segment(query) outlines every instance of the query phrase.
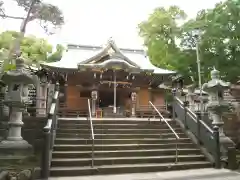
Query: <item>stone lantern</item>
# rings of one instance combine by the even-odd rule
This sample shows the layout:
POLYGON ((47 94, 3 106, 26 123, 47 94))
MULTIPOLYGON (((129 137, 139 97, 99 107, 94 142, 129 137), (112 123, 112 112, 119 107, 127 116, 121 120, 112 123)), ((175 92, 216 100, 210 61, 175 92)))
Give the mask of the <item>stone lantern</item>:
POLYGON ((0 149, 4 150, 0 152, 5 152, 11 154, 21 152, 21 153, 26 152, 25 156, 29 154, 29 151, 23 151, 26 150, 32 149, 30 144, 22 138, 21 133, 21 127, 23 126, 23 122, 22 119, 23 113, 26 107, 26 103, 28 100, 28 90, 27 88, 29 84, 34 84, 35 80, 34 77, 29 74, 24 68, 24 62, 22 58, 17 57, 16 62, 16 70, 11 70, 2 75, 2 79, 8 86, 8 92, 5 97, 4 104, 8 106, 11 109, 9 117, 9 121, 8 123, 9 125, 8 134, 5 140, 1 141, 0 145, 0 149), (21 149, 21 151, 18 150, 21 149))
POLYGON ((209 116, 212 121, 213 126, 218 126, 220 135, 220 141, 221 139, 221 138, 225 137, 223 130, 223 125, 224 123, 221 117, 224 111, 228 111, 230 109, 230 105, 228 102, 224 101, 223 95, 225 90, 230 88, 230 83, 228 82, 224 82, 224 81, 220 79, 220 72, 214 68, 215 69, 211 71, 211 80, 203 85, 203 90, 209 93, 209 100, 206 107, 209 113, 209 116))
POLYGON ((92 116, 96 116, 96 101, 98 98, 98 92, 95 90, 94 89, 91 93, 92 103, 92 116))
POLYGON ((136 92, 132 92, 131 94, 132 106, 132 114, 131 112, 132 115, 130 116, 135 117, 136 115, 136 106, 137 96, 136 92))

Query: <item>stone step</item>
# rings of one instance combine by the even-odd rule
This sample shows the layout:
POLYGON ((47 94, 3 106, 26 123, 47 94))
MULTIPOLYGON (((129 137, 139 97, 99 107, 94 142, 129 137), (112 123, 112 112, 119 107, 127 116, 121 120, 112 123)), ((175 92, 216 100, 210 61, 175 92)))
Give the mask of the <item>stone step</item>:
POLYGON ((212 167, 212 164, 208 162, 204 161, 199 161, 195 162, 181 162, 174 164, 176 163, 160 163, 154 164, 156 163, 136 164, 132 164, 110 165, 96 166, 93 168, 89 166, 87 167, 52 167, 50 171, 50 175, 55 177, 66 176, 64 177, 77 176, 92 175, 113 174, 131 173, 148 172, 168 171, 175 170, 193 169, 202 168, 207 168, 212 167))
MULTIPOLYGON (((136 120, 120 119, 116 118, 118 119, 104 119, 92 120, 93 124, 154 124, 158 125, 161 124, 165 124, 165 122, 164 121, 160 121, 160 117, 159 119, 151 119, 150 121, 147 119, 142 120, 138 119, 136 120)), ((89 124, 89 121, 85 119, 59 119, 58 122, 58 124, 89 124)), ((176 121, 170 120, 171 119, 166 119, 167 121, 170 125, 175 124, 176 124, 176 121)))
MULTIPOLYGON (((94 143, 95 145, 98 144, 135 144, 137 143, 142 144, 167 144, 171 142, 179 142, 177 143, 186 142, 190 142, 192 141, 188 138, 183 138, 176 140, 176 138, 167 138, 163 139, 155 138, 144 138, 140 139, 94 139, 94 143)), ((92 144, 92 140, 90 139, 86 139, 68 138, 58 138, 55 140, 55 144, 92 144)))
MULTIPOLYGON (((94 147, 95 150, 110 150, 108 151, 115 150, 134 150, 139 149, 137 150, 148 149, 165 149, 174 148, 176 147, 176 143, 174 142, 170 142, 166 144, 139 144, 141 143, 133 144, 103 144, 105 145, 100 144, 96 144, 94 147)), ((92 147, 92 145, 90 144, 83 145, 75 144, 76 145, 70 144, 55 144, 54 147, 54 151, 91 151, 92 147)), ((182 143, 178 143, 178 148, 196 148, 196 145, 192 144, 194 143, 186 142, 184 143, 180 142, 182 143)))
MULTIPOLYGON (((142 156, 134 157, 136 156, 130 157, 102 157, 104 158, 96 157, 94 159, 94 164, 98 166, 103 165, 122 164, 132 164, 151 163, 174 163, 176 159, 175 155, 166 155, 162 156, 142 156)), ((92 158, 53 158, 51 163, 52 167, 56 167, 75 166, 90 166, 92 161, 92 158)), ((203 155, 180 155, 178 156, 178 160, 179 162, 194 161, 202 161, 206 160, 205 156, 203 155)))
MULTIPOLYGON (((143 124, 122 124, 116 123, 114 124, 93 124, 93 128, 96 129, 168 129, 168 128, 167 124, 147 124, 149 123, 143 124)), ((91 126, 88 124, 61 124, 61 122, 58 126, 59 129, 87 129, 91 126)), ((179 127, 175 124, 170 126, 173 128, 179 127)))
POLYGON ((150 125, 147 120, 143 121, 139 120, 111 119, 105 120, 93 120, 93 124, 95 137, 94 144, 94 168, 91 167, 92 159, 92 141, 90 137, 89 121, 85 120, 69 120, 60 120, 58 126, 57 133, 52 156, 51 169, 50 176, 69 176, 125 173, 162 171, 210 167, 213 165, 208 162, 205 157, 197 147, 183 132, 181 128, 177 125, 175 121, 167 121, 180 137, 181 138, 177 141, 173 133, 166 124, 166 122, 152 121, 150 125), (178 163, 175 163, 176 157, 176 148, 177 146, 178 159, 178 163))
MULTIPOLYGON (((158 134, 167 133, 171 133, 173 132, 169 129, 94 129, 94 133, 97 134, 158 134)), ((88 129, 59 129, 58 128, 57 133, 72 133, 77 134, 75 133, 82 134, 86 134, 90 133, 90 130, 88 129)), ((180 133, 182 133, 182 129, 180 128, 174 128, 175 132, 180 133)))
MULTIPOLYGON (((172 148, 174 149, 157 149, 143 150, 145 149, 137 150, 139 149, 133 150, 126 150, 108 151, 94 151, 94 157, 120 157, 139 156, 152 156, 171 155, 175 155, 176 153, 176 148, 172 148)), ((52 155, 53 158, 91 158, 92 154, 92 151, 54 151, 52 155)), ((177 151, 179 155, 201 154, 201 152, 199 149, 193 148, 179 149, 178 147, 177 151)))
MULTIPOLYGON (((129 139, 146 138, 173 138, 176 136, 172 133, 163 133, 161 134, 95 134, 95 138, 98 139, 129 139)), ((57 138, 88 138, 90 137, 90 133, 86 134, 82 134, 78 133, 74 134, 75 133, 57 133, 57 138)), ((181 138, 188 137, 183 133, 178 133, 178 136, 181 138)))

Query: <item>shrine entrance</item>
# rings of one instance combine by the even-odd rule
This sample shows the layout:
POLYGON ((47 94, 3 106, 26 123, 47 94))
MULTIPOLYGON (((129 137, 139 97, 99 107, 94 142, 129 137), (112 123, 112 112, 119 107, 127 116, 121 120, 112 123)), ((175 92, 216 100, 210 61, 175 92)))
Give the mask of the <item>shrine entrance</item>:
MULTIPOLYGON (((99 91, 99 108, 102 108, 109 107, 114 105, 114 92, 112 91, 99 91)), ((118 104, 118 99, 117 97, 116 105, 118 106, 119 102, 118 104)))
MULTIPOLYGON (((110 89, 110 88, 106 90, 100 90, 98 91, 99 95, 98 103, 97 107, 103 111, 103 115, 105 116, 109 116, 113 114, 114 112, 114 93, 113 89, 110 89)), ((118 88, 116 91, 116 114, 119 115, 124 115, 126 110, 129 110, 131 105, 131 92, 129 91, 127 91, 121 88, 118 88)))

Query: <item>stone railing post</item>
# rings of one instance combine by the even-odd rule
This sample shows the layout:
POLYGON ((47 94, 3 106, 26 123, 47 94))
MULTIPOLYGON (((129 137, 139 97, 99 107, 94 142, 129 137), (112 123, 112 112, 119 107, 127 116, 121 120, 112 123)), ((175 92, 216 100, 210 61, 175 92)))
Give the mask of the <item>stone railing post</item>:
POLYGON ((221 159, 220 144, 219 134, 219 130, 218 126, 214 126, 213 129, 213 137, 215 141, 214 140, 215 144, 215 151, 214 155, 215 163, 215 168, 220 169, 221 167, 221 159))
POLYGON ((176 119, 175 114, 175 107, 174 102, 175 104, 175 99, 174 99, 176 95, 177 90, 175 88, 173 89, 172 90, 172 94, 173 98, 172 105, 172 118, 175 122, 175 117, 176 119))

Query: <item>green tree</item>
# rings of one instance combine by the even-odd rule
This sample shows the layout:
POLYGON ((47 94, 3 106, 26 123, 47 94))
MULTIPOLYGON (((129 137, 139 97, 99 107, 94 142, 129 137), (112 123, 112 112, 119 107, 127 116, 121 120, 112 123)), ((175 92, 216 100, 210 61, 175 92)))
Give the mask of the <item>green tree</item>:
MULTIPOLYGON (((54 60, 49 57, 55 56, 55 61, 60 60, 63 51, 62 48, 61 44, 57 46, 56 51, 53 52, 53 48, 51 44, 50 44, 44 39, 38 38, 34 36, 25 36, 21 42, 20 48, 22 53, 21 55, 24 59, 26 64, 30 65, 34 64, 37 65, 41 62, 47 62, 52 61, 54 60), (57 57, 55 54, 59 55, 57 57), (57 58, 60 57, 59 59, 57 58)), ((0 34, 0 50, 1 48, 0 55, 1 61, 7 58, 7 53, 9 52, 12 42, 17 38, 18 38, 20 33, 13 31, 6 31, 0 34)))
POLYGON ((202 63, 202 71, 205 77, 209 76, 209 69, 215 66, 221 72, 222 78, 233 83, 237 81, 240 75, 239 66, 240 68, 240 60, 239 62, 240 54, 240 44, 239 46, 240 38, 240 23, 239 19, 240 9, 240 1, 231 0, 227 0, 227 1, 216 4, 215 8, 206 10, 203 10, 198 13, 196 20, 191 22, 191 26, 187 29, 189 33, 183 44, 190 44, 190 39, 193 39, 193 33, 198 28, 202 33, 199 44, 200 44, 200 51, 202 63))
POLYGON ((153 13, 149 16, 147 20, 140 23, 139 26, 139 33, 142 38, 143 36, 145 46, 147 47, 147 51, 150 59, 153 64, 159 67, 178 71, 182 73, 185 77, 189 77, 197 71, 191 70, 191 66, 184 66, 190 63, 188 59, 196 56, 192 51, 184 51, 180 49, 177 43, 178 39, 182 33, 182 27, 178 26, 179 22, 184 21, 187 17, 184 11, 176 6, 172 6, 167 9, 162 7, 160 8, 156 8, 153 13))
POLYGON ((171 18, 170 13, 165 9, 168 18, 161 18, 164 16, 157 10, 148 18, 147 22, 143 22, 146 27, 142 26, 142 22, 140 25, 140 35, 144 38, 148 51, 149 56, 153 63, 158 66, 175 70, 182 74, 187 79, 193 79, 196 83, 198 79, 197 73, 196 54, 196 45, 198 41, 201 63, 201 70, 203 81, 207 81, 209 78, 210 71, 214 66, 220 71, 223 78, 231 82, 236 82, 240 75, 239 66, 240 68, 240 40, 240 23, 239 19, 240 9, 240 1, 232 0, 227 0, 227 1, 219 3, 212 9, 201 10, 197 15, 196 19, 192 19, 186 22, 182 26, 177 26, 176 18, 171 18), (175 37, 175 42, 170 45, 161 37, 175 37), (172 30, 170 31, 160 31, 162 26, 172 30), (180 42, 181 43, 176 43, 176 39, 180 42), (170 21, 173 23, 166 23, 170 21))
POLYGON ((8 58, 5 59, 3 63, 2 70, 1 69, 2 73, 6 68, 8 66, 11 64, 13 65, 14 64, 14 60, 13 56, 15 55, 19 56, 20 54, 20 47, 21 41, 22 41, 25 34, 27 24, 32 21, 34 20, 38 20, 43 28, 46 32, 49 32, 49 27, 47 25, 52 24, 55 28, 60 26, 64 23, 64 19, 62 13, 57 6, 42 2, 41 0, 13 0, 17 2, 18 6, 23 8, 27 13, 26 17, 22 17, 12 16, 6 15, 4 11, 1 12, 3 12, 0 16, 4 17, 5 18, 22 19, 22 23, 21 24, 19 37, 14 40, 16 41, 13 42, 8 54, 8 58))

